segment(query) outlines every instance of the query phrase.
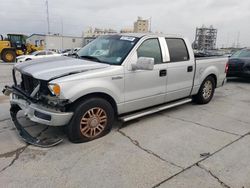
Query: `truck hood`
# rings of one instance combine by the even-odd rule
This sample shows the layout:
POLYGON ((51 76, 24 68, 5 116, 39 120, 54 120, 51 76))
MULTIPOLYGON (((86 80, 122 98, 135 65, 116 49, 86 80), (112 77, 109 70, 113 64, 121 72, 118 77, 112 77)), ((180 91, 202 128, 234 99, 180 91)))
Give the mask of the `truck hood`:
POLYGON ((29 75, 37 79, 42 80, 49 81, 54 79, 72 74, 74 74, 91 70, 99 69, 108 67, 111 65, 99 63, 91 61, 79 59, 76 59, 62 56, 60 57, 55 57, 43 59, 35 60, 19 63, 17 63, 13 68, 17 70, 24 74, 29 75))

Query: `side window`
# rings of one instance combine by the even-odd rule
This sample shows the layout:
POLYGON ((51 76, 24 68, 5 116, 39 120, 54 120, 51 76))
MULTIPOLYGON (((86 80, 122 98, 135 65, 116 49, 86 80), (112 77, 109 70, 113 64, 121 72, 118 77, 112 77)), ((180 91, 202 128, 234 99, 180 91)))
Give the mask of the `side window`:
POLYGON ((160 46, 158 40, 159 39, 149 39, 145 41, 141 44, 141 45, 137 50, 137 55, 138 59, 140 57, 147 57, 154 58, 155 65, 156 64, 162 63, 162 56, 160 46))
POLYGON ((173 62, 185 61, 189 60, 189 54, 187 50, 187 48, 183 39, 171 38, 167 38, 166 40, 168 47, 170 55, 170 61, 173 62))

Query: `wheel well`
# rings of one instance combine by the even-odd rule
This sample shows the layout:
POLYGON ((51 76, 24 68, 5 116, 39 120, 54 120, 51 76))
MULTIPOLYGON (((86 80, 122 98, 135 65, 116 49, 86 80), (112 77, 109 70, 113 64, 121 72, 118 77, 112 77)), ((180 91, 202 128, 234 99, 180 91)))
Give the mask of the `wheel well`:
POLYGON ((1 53, 5 52, 6 51, 13 51, 15 54, 15 49, 13 48, 4 48, 1 53))
POLYGON ((68 105, 71 107, 73 106, 74 107, 80 102, 81 102, 90 98, 92 98, 96 97, 101 98, 106 100, 110 103, 113 108, 115 112, 116 115, 118 113, 117 108, 117 106, 115 100, 109 95, 105 93, 97 92, 95 93, 93 93, 85 95, 79 98, 72 103, 68 105))
POLYGON ((214 78, 215 82, 215 89, 217 86, 217 76, 215 74, 211 74, 206 77, 206 78, 210 76, 213 78, 214 78))

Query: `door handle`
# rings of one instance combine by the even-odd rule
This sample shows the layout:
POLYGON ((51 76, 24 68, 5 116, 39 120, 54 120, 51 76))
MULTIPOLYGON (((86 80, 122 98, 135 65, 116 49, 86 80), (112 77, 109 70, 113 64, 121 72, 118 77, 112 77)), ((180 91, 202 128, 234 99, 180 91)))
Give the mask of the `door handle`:
POLYGON ((193 66, 188 66, 187 68, 187 72, 192 72, 193 70, 193 66))
POLYGON ((159 76, 162 77, 167 75, 167 70, 164 69, 159 71, 159 76))

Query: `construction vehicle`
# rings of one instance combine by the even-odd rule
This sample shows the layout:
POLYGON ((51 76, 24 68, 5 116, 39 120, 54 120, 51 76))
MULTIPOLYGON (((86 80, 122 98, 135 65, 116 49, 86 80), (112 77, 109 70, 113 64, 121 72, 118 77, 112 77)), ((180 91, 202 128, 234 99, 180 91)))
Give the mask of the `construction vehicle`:
POLYGON ((27 43, 26 42, 26 36, 21 34, 7 34, 7 38, 4 39, 2 35, 0 35, 0 58, 5 62, 13 62, 15 61, 17 56, 31 53, 38 50, 42 50, 45 48, 42 46, 37 46, 27 43))

